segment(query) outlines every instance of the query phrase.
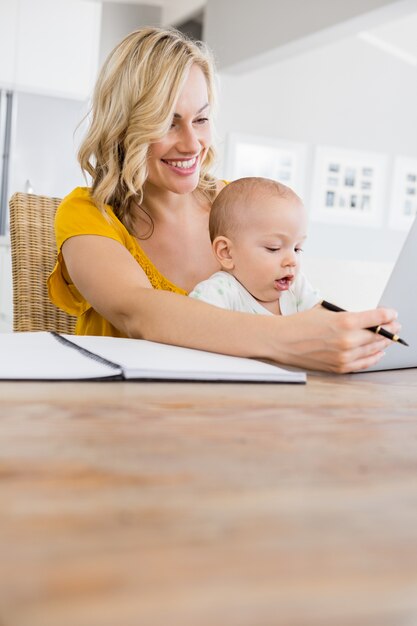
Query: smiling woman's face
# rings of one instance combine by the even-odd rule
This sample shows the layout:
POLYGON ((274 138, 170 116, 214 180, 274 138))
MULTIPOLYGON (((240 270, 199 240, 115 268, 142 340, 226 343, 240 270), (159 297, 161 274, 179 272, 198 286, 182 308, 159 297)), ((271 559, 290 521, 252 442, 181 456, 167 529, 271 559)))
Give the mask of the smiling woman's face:
POLYGON ((179 194, 183 194, 191 192, 197 188, 199 180, 201 164, 204 160, 211 143, 211 135, 207 85, 205 77, 199 66, 193 65, 176 103, 174 116, 170 130, 164 138, 150 146, 148 156, 148 174, 147 183, 157 188, 179 194))

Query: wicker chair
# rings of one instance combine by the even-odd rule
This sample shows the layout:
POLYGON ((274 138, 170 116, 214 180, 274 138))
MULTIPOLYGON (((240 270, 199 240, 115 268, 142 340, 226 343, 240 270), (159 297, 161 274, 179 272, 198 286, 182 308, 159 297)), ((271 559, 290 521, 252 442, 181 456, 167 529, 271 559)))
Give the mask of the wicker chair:
POLYGON ((46 280, 53 268, 56 260, 56 246, 54 234, 54 218, 59 199, 18 192, 10 198, 10 226, 13 288, 13 325, 14 331, 54 331, 70 334, 74 334, 76 319, 53 305, 48 298, 46 280))

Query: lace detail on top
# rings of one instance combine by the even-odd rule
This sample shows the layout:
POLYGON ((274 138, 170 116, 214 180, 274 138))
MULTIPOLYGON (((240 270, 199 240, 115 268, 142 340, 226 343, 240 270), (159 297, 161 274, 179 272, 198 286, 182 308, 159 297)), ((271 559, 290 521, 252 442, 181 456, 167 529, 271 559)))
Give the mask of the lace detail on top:
POLYGON ((187 292, 170 281, 166 277, 162 275, 145 253, 135 238, 132 237, 136 249, 134 256, 137 261, 146 274, 153 288, 164 290, 187 295, 187 292))

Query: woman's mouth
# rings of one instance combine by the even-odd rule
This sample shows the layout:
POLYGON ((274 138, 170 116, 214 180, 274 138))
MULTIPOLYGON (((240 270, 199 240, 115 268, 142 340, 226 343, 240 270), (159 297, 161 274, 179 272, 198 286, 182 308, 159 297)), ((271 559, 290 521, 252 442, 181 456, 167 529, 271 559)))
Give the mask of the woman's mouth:
POLYGON ((170 170, 180 175, 186 176, 194 173, 197 169, 199 159, 197 155, 189 159, 160 159, 164 164, 169 167, 170 170))
POLYGON ((288 290, 292 283, 294 279, 294 275, 289 275, 274 281, 274 285, 276 290, 280 291, 284 291, 288 290))

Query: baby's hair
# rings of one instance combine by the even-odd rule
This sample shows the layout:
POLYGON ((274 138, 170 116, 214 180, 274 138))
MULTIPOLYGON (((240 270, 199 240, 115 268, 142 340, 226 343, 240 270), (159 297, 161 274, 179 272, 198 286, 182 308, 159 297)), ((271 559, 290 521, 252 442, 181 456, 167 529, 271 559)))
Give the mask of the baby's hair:
POLYGON ((237 232, 243 221, 244 216, 248 213, 246 210, 255 200, 261 204, 263 197, 278 197, 282 198, 297 197, 294 191, 285 185, 274 180, 260 177, 244 177, 236 180, 226 185, 217 196, 213 203, 210 214, 209 226, 210 238, 212 243, 217 236, 231 236, 237 232))

